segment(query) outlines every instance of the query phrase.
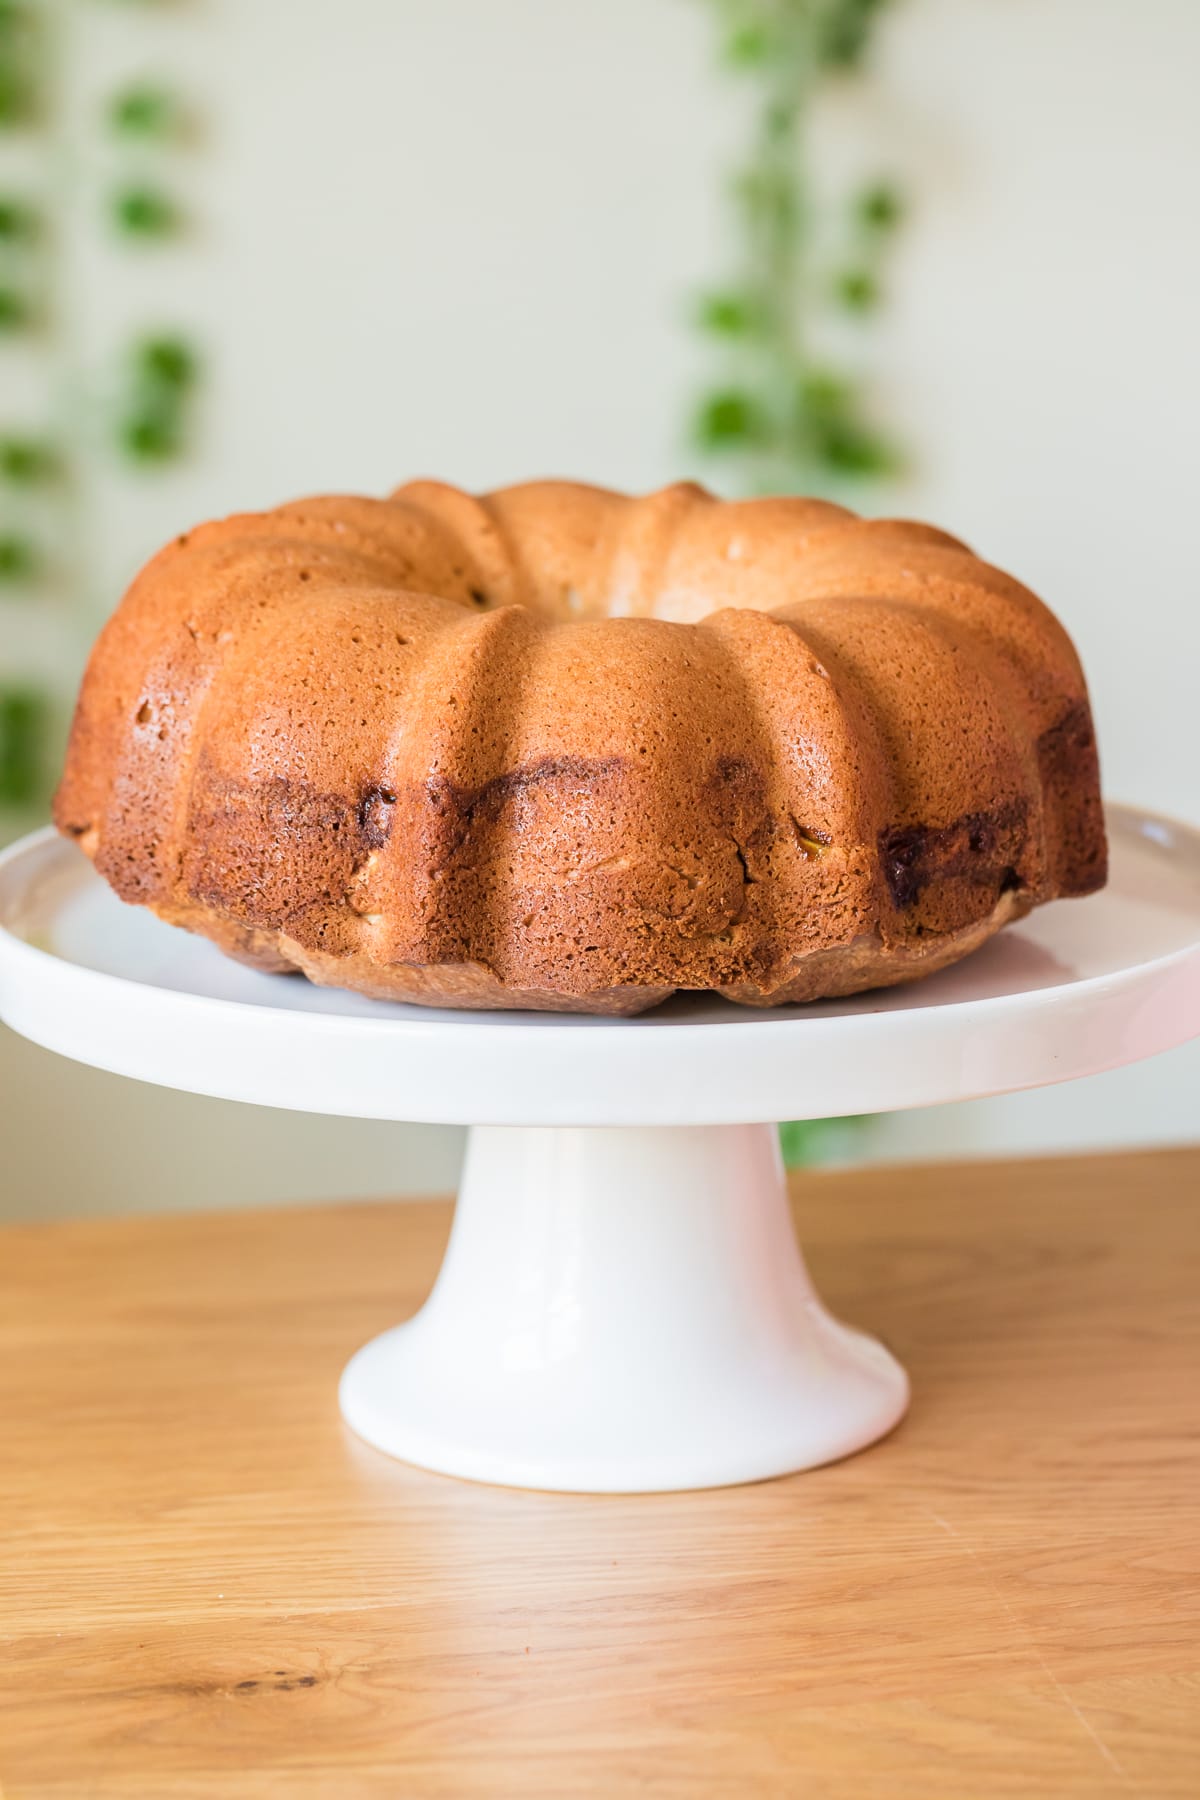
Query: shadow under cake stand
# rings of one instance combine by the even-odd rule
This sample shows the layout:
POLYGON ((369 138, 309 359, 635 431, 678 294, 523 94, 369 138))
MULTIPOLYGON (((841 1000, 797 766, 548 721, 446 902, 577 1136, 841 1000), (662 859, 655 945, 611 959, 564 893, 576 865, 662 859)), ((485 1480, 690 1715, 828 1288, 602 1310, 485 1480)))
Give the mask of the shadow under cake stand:
POLYGON ((451 1240, 433 1294, 416 1316, 361 1348, 341 1377, 340 1406, 351 1428, 382 1451, 437 1471, 516 1486, 600 1492, 684 1489, 743 1482, 808 1468, 866 1446, 897 1423, 908 1402, 907 1376, 880 1343, 832 1318, 814 1291, 795 1241, 773 1121, 928 1106, 1086 1076, 1168 1049, 1200 1031, 1200 831, 1128 808, 1110 807, 1111 883, 1098 897, 1046 906, 960 965, 913 986, 763 1013, 691 996, 632 1020, 541 1014, 441 1012, 384 1003, 238 967, 209 944, 118 902, 74 845, 42 831, 0 856, 0 1017, 35 1043, 105 1070, 197 1093, 315 1113, 472 1127, 451 1240))

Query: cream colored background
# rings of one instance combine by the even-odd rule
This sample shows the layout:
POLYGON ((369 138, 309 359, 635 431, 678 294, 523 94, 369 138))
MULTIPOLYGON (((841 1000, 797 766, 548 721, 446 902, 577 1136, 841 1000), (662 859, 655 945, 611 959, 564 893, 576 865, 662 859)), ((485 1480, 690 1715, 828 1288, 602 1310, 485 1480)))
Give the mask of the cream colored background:
MULTIPOLYGON (((343 0, 201 0, 180 9, 78 8, 71 76, 80 153, 98 100, 121 74, 169 69, 194 88, 212 117, 209 144, 179 167, 200 225, 189 245, 131 263, 112 254, 90 222, 107 170, 92 161, 69 240, 78 346, 100 356, 138 318, 192 320, 212 352, 203 455, 155 483, 96 479, 89 497, 98 531, 97 594, 110 605, 133 566, 161 539, 198 516, 330 486, 378 490, 420 471, 480 486, 552 471, 643 489, 687 467, 680 427, 703 357, 684 325, 688 293, 722 268, 721 180, 739 139, 737 96, 712 74, 710 11, 700 0, 343 0)), ((1197 336, 1200 7, 1176 0, 907 0, 888 18, 870 86, 827 107, 824 151, 830 170, 897 168, 914 198, 877 347, 886 407, 917 450, 916 474, 887 504, 947 524, 1046 594, 1076 636, 1092 678, 1109 792, 1200 818, 1197 689, 1200 637, 1194 534, 1200 355, 1197 336)), ((146 1090, 70 1067, 0 1034, 4 1143, 2 1207, 12 1213, 421 1188, 451 1180, 457 1135, 275 1115, 146 1090)), ((865 1150, 884 1157, 1194 1137, 1200 1056, 1195 1046, 1150 1065, 1066 1088, 879 1122, 865 1150)), ((58 653, 49 634, 11 641, 9 659, 58 653)))

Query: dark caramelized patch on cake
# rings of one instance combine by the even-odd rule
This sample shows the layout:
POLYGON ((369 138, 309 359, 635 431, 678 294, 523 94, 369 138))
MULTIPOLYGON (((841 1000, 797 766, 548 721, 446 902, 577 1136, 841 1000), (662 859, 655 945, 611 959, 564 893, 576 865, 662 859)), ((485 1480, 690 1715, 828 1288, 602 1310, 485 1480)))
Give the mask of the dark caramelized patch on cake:
POLYGON ((934 880, 958 879, 1003 892, 1022 884, 1013 850, 1024 842, 1028 806, 1021 800, 990 813, 971 812, 942 827, 912 826, 890 828, 879 835, 879 854, 894 905, 901 911, 913 907, 934 880))
POLYGON ((496 823, 507 808, 545 789, 560 796, 564 790, 590 788, 620 776, 628 767, 623 757, 593 759, 566 756, 546 759, 495 776, 476 787, 468 787, 441 775, 432 775, 405 802, 423 822, 423 833, 436 861, 447 860, 477 825, 496 823))
POLYGON ((767 783, 762 772, 751 762, 740 757, 724 756, 717 759, 703 789, 703 800, 707 814, 716 828, 732 837, 740 847, 763 836, 771 827, 768 808, 767 783))
POLYGON ((1101 889, 1107 877, 1107 849, 1101 797, 1098 753, 1088 704, 1081 699, 1037 739, 1036 752, 1044 802, 1046 836, 1052 879, 1057 891, 1064 895, 1079 896, 1101 889))
POLYGON ((707 785, 708 792, 725 797, 724 803, 728 805, 730 796, 740 805, 747 806, 756 811, 762 811, 765 805, 766 784, 762 772, 745 758, 725 755, 715 759, 707 785))
POLYGON ((1090 712, 1086 701, 1080 701, 1069 709, 1056 723, 1041 734, 1037 742, 1038 766, 1044 778, 1073 772, 1081 760, 1095 754, 1095 741, 1090 712))
POLYGON ((526 767, 496 776, 471 793, 467 802, 471 810, 499 808, 530 790, 546 784, 570 783, 587 784, 616 777, 627 765, 622 757, 594 759, 570 756, 543 759, 526 767))
POLYGON ((297 778, 278 776, 252 785, 227 778, 206 758, 198 771, 188 823, 189 854, 184 858, 183 881, 189 896, 243 923, 274 927, 312 908, 340 901, 357 866, 373 846, 359 802, 349 796, 319 791, 297 778))
POLYGON ((382 848, 390 837, 396 802, 396 794, 384 786, 372 786, 364 791, 358 805, 358 822, 364 843, 371 849, 382 848))

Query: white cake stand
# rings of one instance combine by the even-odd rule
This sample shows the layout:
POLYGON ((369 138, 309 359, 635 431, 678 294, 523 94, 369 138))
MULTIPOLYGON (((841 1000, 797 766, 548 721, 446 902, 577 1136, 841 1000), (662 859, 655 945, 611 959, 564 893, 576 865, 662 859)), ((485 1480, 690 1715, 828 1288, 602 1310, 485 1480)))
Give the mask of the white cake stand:
POLYGON ((1113 876, 1103 895, 1043 909, 962 964, 913 987, 763 1014, 704 999, 678 1000, 638 1020, 437 1011, 381 1003, 239 968, 208 945, 117 901, 74 847, 44 831, 0 857, 0 1013, 13 1028, 52 1050, 111 1071, 188 1091, 304 1111, 473 1126, 450 1247, 431 1298, 415 1318, 371 1342, 352 1359, 340 1383, 343 1415, 360 1435, 388 1453, 442 1472, 519 1486, 622 1493, 738 1483, 813 1466, 870 1444, 900 1419, 909 1394, 905 1373, 878 1343, 831 1318, 814 1292, 795 1242, 771 1121, 923 1106, 1080 1077, 1170 1048, 1200 1030, 1200 832, 1126 808, 1111 809, 1113 876))

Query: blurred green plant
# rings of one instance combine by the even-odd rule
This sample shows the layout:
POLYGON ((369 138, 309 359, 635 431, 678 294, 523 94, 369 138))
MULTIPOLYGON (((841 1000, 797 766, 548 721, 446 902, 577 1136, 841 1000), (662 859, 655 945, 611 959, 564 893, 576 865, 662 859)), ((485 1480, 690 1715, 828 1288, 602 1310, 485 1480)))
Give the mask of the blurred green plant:
MULTIPOLYGON (((0 188, 0 340, 36 332, 54 370, 50 386, 61 402, 42 424, 0 418, 0 596, 7 610, 27 604, 80 603, 89 563, 89 510, 80 500, 89 467, 106 446, 136 469, 163 464, 186 453, 201 365, 185 335, 166 329, 140 334, 123 350, 116 380, 106 381, 80 361, 68 328, 75 309, 61 305, 62 260, 55 254, 60 221, 75 205, 74 179, 80 160, 62 155, 64 100, 58 66, 82 8, 39 0, 0 0, 0 131, 27 132, 34 163, 0 188)), ((130 247, 164 245, 186 225, 185 212, 175 192, 173 156, 193 142, 192 119, 183 95, 168 82, 142 78, 122 80, 105 102, 97 125, 108 137, 113 183, 104 205, 116 241, 130 247)), ((58 715, 50 700, 58 672, 47 667, 43 689, 25 674, 15 687, 0 667, 0 809, 45 802, 52 753, 46 735, 57 728, 58 715)))
POLYGON ((816 349, 829 316, 860 324, 876 312, 884 299, 887 255, 905 209, 897 183, 879 177, 843 202, 837 220, 821 217, 808 164, 808 130, 813 103, 822 83, 857 71, 868 53, 872 31, 890 0, 706 0, 716 13, 723 65, 750 88, 753 98, 753 139, 730 188, 737 232, 737 266, 731 280, 698 297, 694 321, 717 350, 718 375, 694 409, 691 434, 694 446, 744 492, 831 491, 898 471, 903 460, 899 445, 871 416, 862 382, 846 368, 834 365, 816 349), (819 245, 832 234, 840 246, 834 267, 822 267, 819 245))
MULTIPOLYGON (((126 151, 134 152, 138 173, 127 176, 111 196, 110 215, 117 233, 127 241, 153 245, 177 237, 186 222, 182 208, 159 173, 145 173, 146 152, 159 154, 187 135, 187 108, 179 92, 166 84, 142 80, 117 89, 109 101, 106 115, 109 132, 126 151)), ((114 426, 115 441, 126 462, 145 467, 167 463, 186 453, 193 399, 200 367, 195 349, 181 335, 158 334, 137 339, 127 350, 114 426)))

